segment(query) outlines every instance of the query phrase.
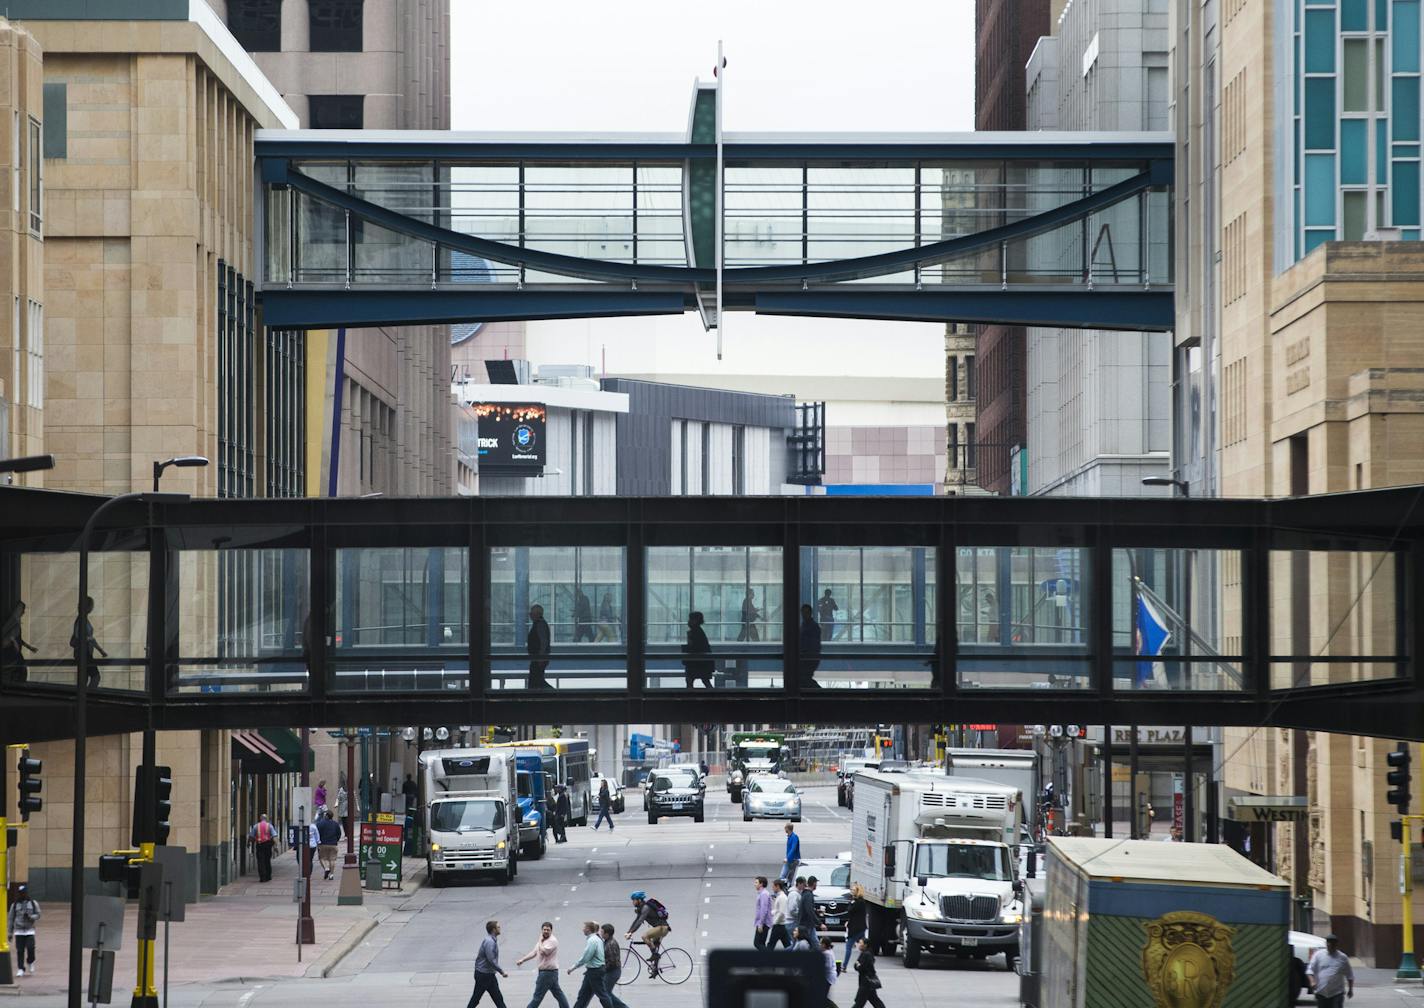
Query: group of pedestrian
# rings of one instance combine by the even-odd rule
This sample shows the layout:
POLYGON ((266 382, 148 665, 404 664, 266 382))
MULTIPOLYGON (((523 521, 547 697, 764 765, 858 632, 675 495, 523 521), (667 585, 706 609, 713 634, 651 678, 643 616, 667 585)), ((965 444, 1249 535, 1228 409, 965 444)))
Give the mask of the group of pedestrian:
POLYGON ((816 876, 795 877, 793 895, 784 877, 769 883, 766 876, 757 876, 754 881, 755 897, 753 945, 758 950, 774 950, 780 948, 802 951, 819 951, 824 961, 828 988, 833 988, 841 974, 852 967, 857 976, 857 990, 853 1008, 864 1008, 866 1004, 884 1008, 878 992, 881 985, 875 969, 875 959, 865 940, 867 913, 863 889, 857 884, 852 887, 852 905, 848 918, 843 961, 837 962, 831 937, 817 934, 826 930, 817 917, 814 896, 818 883, 816 876), (852 952, 856 953, 855 963, 851 963, 852 952))
MULTIPOLYGON (((595 998, 603 1008, 628 1008, 615 992, 622 975, 622 949, 612 924, 587 921, 582 924, 583 944, 579 957, 563 974, 571 977, 576 971, 583 970, 580 988, 574 1000, 574 1008, 586 1008, 595 998)), ((559 1008, 570 1008, 560 984, 559 947, 552 922, 545 921, 541 925, 538 939, 528 953, 516 960, 516 967, 534 961, 535 984, 528 1008, 538 1008, 550 994, 559 1008)), ((503 931, 498 920, 490 920, 485 924, 486 934, 477 953, 474 968, 474 988, 466 1008, 475 1008, 487 993, 495 1008, 506 1008, 498 980, 510 976, 500 965, 498 940, 503 931)), ((629 940, 640 925, 648 925, 642 936, 651 951, 651 971, 656 975, 661 941, 670 931, 667 908, 641 890, 630 894, 636 917, 624 937, 629 940)))

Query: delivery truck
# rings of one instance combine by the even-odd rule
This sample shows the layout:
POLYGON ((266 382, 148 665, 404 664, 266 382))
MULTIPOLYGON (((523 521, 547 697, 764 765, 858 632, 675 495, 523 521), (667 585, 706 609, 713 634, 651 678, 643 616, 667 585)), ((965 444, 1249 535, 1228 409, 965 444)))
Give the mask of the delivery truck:
POLYGON ((419 757, 425 801, 423 816, 428 877, 434 887, 444 886, 451 876, 494 875, 506 884, 515 878, 518 868, 520 814, 517 802, 515 750, 469 748, 425 751, 419 757))
POLYGON ((519 829, 521 857, 537 860, 546 853, 553 785, 552 776, 544 770, 542 756, 536 753, 520 753, 515 757, 517 798, 521 819, 519 829))
POLYGON ((1025 822, 1035 834, 1036 796, 1040 793, 1038 756, 1032 749, 948 748, 945 753, 944 768, 947 775, 992 781, 1013 787, 1020 791, 1026 799, 1023 811, 1025 822))
POLYGON ((891 956, 899 945, 906 968, 916 968, 926 953, 981 959, 1002 953, 1010 971, 1019 953, 1019 925, 1023 910, 1015 847, 1022 822, 1023 795, 1017 788, 992 782, 958 777, 860 771, 854 778, 851 881, 865 888, 872 945, 891 956))
POLYGON ((1290 973, 1289 884, 1223 845, 1052 837, 1048 845, 1043 940, 1043 971, 1038 999, 1043 1008, 1123 1008, 1201 1005, 1210 1008, 1260 1008, 1285 1004, 1290 973))

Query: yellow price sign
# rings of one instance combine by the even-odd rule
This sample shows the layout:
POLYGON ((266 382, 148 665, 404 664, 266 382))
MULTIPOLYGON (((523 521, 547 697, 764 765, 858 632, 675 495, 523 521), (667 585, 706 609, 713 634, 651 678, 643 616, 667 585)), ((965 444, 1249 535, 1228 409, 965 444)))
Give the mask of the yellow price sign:
POLYGON ((398 820, 394 813, 376 813, 374 819, 375 822, 389 824, 394 823, 398 820))

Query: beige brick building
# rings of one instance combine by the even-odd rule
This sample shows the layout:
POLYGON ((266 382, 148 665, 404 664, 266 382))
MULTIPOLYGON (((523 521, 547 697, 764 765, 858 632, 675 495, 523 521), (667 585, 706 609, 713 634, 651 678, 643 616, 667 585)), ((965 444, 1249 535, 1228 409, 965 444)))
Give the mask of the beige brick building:
MULTIPOLYGON (((43 204, 43 113, 41 51, 36 39, 21 27, 0 19, 0 160, 5 167, 7 197, 0 205, 0 298, 10 317, 10 324, 0 331, 0 458, 44 453, 43 401, 45 365, 43 239, 45 208, 43 204)), ((15 476, 16 481, 43 486, 44 472, 15 476)))
MULTIPOLYGON (((44 164, 44 283, 51 292, 44 309, 43 447, 59 459, 48 486, 114 495, 148 486, 152 462, 179 455, 202 455, 219 463, 209 468, 171 470, 163 488, 216 496, 232 444, 223 427, 233 405, 223 381, 243 390, 238 406, 256 421, 263 387, 247 283, 254 270, 251 169, 255 129, 295 125, 291 110, 215 19, 146 21, 20 20, 43 50, 43 72, 50 117, 44 164), (235 351, 254 366, 233 368, 235 351)), ((175 769, 172 843, 187 847, 196 862, 189 897, 227 880, 235 831, 229 812, 231 761, 228 731, 163 733, 157 759, 175 769)), ((145 651, 146 571, 126 557, 110 555, 92 565, 95 636, 116 661, 103 670, 105 686, 138 686, 145 651)), ((41 899, 64 897, 69 892, 72 745, 55 743, 36 747, 45 764, 45 808, 22 838, 16 869, 41 899)), ((99 853, 129 846, 131 788, 140 748, 138 736, 112 736, 90 740, 86 864, 93 875, 99 853)), ((28 556, 21 565, 21 589, 30 605, 26 634, 45 660, 65 659, 76 599, 74 554, 28 556)), ((262 480, 263 449, 248 442, 252 475, 262 480)), ((72 669, 40 666, 31 675, 72 679, 72 669)), ((12 14, 45 13, 45 4, 19 5, 12 14)))
MULTIPOLYGON (((1173 3, 1173 117, 1177 134, 1177 382, 1197 392, 1205 443, 1184 439, 1183 411, 1178 412, 1177 456, 1199 492, 1252 497, 1327 493, 1424 481, 1424 329, 1424 248, 1416 242, 1334 240, 1352 235, 1352 200, 1339 194, 1352 169, 1316 160, 1312 165, 1337 173, 1319 193, 1290 181, 1297 158, 1290 106, 1301 70, 1277 40, 1290 37, 1299 7, 1230 0, 1222 6, 1173 3), (1341 229, 1322 227, 1340 196, 1347 212, 1341 229), (1329 214, 1308 202, 1323 195, 1329 214)), ((1347 951, 1382 966, 1397 966, 1400 950, 1399 845, 1389 837, 1395 810, 1385 802, 1385 755, 1395 744, 1386 740, 1262 728, 1225 730, 1222 751, 1224 812, 1233 796, 1300 796, 1308 802, 1305 822, 1254 827, 1227 838, 1292 883, 1296 896, 1313 902, 1316 928, 1338 932, 1347 951)), ((1273 689, 1395 675, 1394 577, 1384 554, 1359 543, 1355 551, 1278 551, 1271 557, 1273 689), (1331 664, 1290 659, 1335 657, 1331 664)), ((1224 556, 1218 605, 1224 654, 1241 649, 1240 564, 1224 556)), ((1400 213, 1405 201, 1368 201, 1377 238, 1399 237, 1375 213, 1400 213)))

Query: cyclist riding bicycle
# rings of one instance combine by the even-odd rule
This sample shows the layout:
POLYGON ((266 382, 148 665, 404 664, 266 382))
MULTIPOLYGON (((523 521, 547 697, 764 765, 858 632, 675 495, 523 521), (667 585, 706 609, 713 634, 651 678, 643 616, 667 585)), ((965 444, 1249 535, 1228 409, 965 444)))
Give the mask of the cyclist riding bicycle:
POLYGON ((648 897, 644 891, 639 890, 629 894, 636 916, 625 935, 625 939, 631 939, 637 928, 644 924, 648 925, 642 936, 651 951, 650 977, 656 977, 658 972, 658 961, 661 954, 660 942, 670 931, 669 915, 667 909, 660 901, 648 897))

